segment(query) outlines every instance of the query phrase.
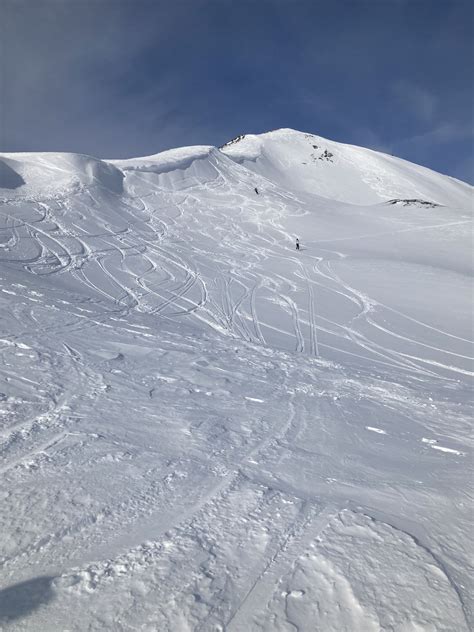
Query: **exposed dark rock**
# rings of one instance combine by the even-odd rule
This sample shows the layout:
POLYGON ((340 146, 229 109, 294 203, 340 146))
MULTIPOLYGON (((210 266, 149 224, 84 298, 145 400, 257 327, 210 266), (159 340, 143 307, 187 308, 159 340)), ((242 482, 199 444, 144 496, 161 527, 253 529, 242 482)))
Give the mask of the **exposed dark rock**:
POLYGON ((440 204, 434 202, 418 199, 392 199, 385 203, 391 205, 413 206, 417 206, 423 208, 433 208, 441 206, 440 204))

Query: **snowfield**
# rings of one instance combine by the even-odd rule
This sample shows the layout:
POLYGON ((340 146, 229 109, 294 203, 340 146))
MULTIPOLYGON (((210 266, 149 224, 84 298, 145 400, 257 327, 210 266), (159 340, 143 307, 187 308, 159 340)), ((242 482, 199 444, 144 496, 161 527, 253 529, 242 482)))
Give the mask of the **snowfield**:
POLYGON ((0 157, 0 306, 1 310, 0 461, 0 630, 10 631, 272 632, 276 631, 373 632, 460 632, 472 629, 472 396, 473 357, 472 294, 472 186, 388 155, 287 129, 260 135, 241 137, 219 149, 206 146, 182 148, 143 158, 107 161, 74 154, 6 154, 0 157))

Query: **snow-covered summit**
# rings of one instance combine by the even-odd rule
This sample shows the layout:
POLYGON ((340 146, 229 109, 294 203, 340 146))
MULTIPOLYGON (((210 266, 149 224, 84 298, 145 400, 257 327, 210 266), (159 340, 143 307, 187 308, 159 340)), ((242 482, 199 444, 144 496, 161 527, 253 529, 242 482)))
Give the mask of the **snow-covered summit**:
POLYGON ((362 147, 332 141, 319 136, 290 129, 279 129, 259 135, 250 134, 238 137, 222 147, 221 151, 240 164, 274 181, 284 183, 288 187, 332 199, 357 204, 370 204, 401 198, 413 198, 463 208, 470 208, 472 204, 472 186, 396 157, 362 147))

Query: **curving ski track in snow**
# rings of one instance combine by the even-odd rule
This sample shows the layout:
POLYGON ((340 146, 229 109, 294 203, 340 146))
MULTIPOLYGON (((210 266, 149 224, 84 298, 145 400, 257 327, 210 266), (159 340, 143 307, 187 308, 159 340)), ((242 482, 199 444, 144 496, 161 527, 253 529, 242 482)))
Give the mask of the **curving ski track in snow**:
POLYGON ((297 163, 303 147, 323 144, 310 135, 293 136, 284 130, 264 139, 266 154, 255 158, 246 145, 221 152, 211 148, 181 150, 107 166, 123 174, 123 191, 111 190, 92 158, 44 154, 35 164, 50 174, 16 193, 2 189, 0 236, 2 330, 0 334, 1 560, 0 627, 6 630, 242 630, 307 630, 348 631, 468 630, 474 621, 469 595, 470 466, 473 460, 470 433, 473 341, 466 291, 471 253, 464 188, 404 163, 402 179, 386 160, 337 144, 327 145, 339 160, 332 164, 315 163, 319 179, 308 179, 297 163), (377 204, 376 195, 411 199, 426 196, 430 185, 434 202, 443 190, 442 206, 424 208, 377 204), (294 162, 276 178, 282 142, 294 162), (333 187, 334 169, 341 169, 336 197, 319 197, 333 187), (353 188, 356 168, 367 189, 353 188), (58 180, 56 189, 46 185, 53 172, 58 180), (293 250, 296 235, 302 240, 302 251, 293 250))

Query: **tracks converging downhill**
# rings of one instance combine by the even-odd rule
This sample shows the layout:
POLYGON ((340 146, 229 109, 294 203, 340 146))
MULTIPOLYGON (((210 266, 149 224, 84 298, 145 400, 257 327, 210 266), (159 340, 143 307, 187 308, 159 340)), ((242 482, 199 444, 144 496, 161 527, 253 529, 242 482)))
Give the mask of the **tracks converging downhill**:
MULTIPOLYGON (((433 256, 446 229, 452 242, 465 243, 467 226, 458 208, 349 205, 280 184, 225 155, 199 148, 197 159, 179 155, 165 169, 156 157, 122 162, 123 189, 111 190, 97 177, 54 193, 12 197, 0 203, 0 308, 4 317, 0 341, 0 431, 1 565, 0 604, 25 602, 22 616, 0 613, 5 630, 252 631, 325 629, 329 632, 400 630, 426 622, 439 631, 468 630, 472 620, 468 596, 468 487, 465 473, 472 447, 467 439, 471 409, 468 380, 472 375, 472 345, 462 291, 466 286, 465 262, 448 253, 438 261, 433 256), (439 284, 449 289, 449 306, 439 301, 439 284), (303 246, 295 252, 295 235, 303 246)), ((58 178, 68 174, 63 158, 53 169, 58 178)), ((376 187, 382 186, 369 169, 364 177, 376 187)))

